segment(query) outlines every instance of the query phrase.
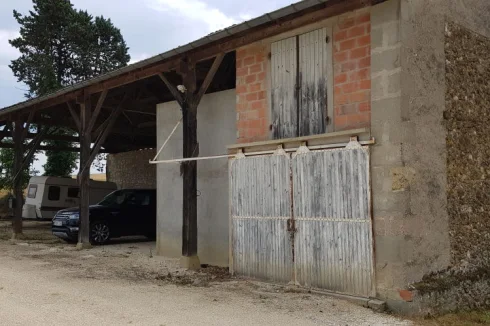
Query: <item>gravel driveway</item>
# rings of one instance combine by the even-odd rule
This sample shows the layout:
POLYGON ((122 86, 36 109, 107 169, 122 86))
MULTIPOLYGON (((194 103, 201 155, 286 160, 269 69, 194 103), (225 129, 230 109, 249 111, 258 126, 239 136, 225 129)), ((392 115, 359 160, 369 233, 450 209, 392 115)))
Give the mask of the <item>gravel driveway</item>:
POLYGON ((6 241, 0 241, 0 325, 187 325, 410 325, 409 321, 403 321, 388 315, 376 313, 368 309, 337 299, 303 292, 290 288, 271 285, 230 277, 226 269, 210 267, 196 273, 183 270, 178 265, 178 260, 154 256, 154 243, 148 242, 131 243, 124 241, 111 245, 77 252, 73 247, 58 243, 49 244, 21 242, 14 245, 6 241))

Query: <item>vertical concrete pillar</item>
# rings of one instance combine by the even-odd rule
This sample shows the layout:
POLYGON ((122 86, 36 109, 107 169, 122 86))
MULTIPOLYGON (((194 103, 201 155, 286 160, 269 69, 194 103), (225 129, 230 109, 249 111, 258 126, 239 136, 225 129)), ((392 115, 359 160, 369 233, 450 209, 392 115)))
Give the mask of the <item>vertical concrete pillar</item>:
MULTIPOLYGON (((435 51, 429 40, 426 50, 423 45, 414 47, 413 39, 428 33, 422 30, 415 33, 413 8, 408 8, 412 2, 403 0, 390 0, 372 7, 372 33, 371 68, 372 90, 371 107, 372 113, 371 122, 372 134, 376 139, 376 144, 372 149, 372 185, 377 291, 379 296, 395 309, 407 309, 405 290, 411 282, 419 281, 426 273, 444 268, 448 262, 448 250, 447 215, 445 203, 445 134, 441 127, 443 102, 437 87, 424 92, 424 97, 419 97, 420 91, 428 87, 427 80, 436 80, 441 76, 422 71, 429 61, 425 57, 422 65, 418 61, 419 51, 435 51), (438 225, 439 231, 434 229, 433 225, 438 225), (434 106, 423 106, 432 102, 434 106)), ((444 79, 439 86, 444 88, 444 79)), ((435 64, 439 61, 434 56, 435 64)))

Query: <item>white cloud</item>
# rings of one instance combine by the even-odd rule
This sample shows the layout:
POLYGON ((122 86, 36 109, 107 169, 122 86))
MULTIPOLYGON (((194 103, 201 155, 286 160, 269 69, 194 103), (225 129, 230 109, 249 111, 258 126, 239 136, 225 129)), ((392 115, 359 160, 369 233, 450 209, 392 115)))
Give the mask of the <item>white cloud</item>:
POLYGON ((241 21, 246 21, 250 20, 256 16, 246 13, 241 13, 243 14, 239 14, 239 17, 241 21))
POLYGON ((190 20, 200 21, 206 24, 208 28, 208 32, 213 32, 235 24, 241 20, 228 16, 218 9, 211 7, 207 4, 199 0, 146 0, 147 6, 154 10, 176 14, 190 20))
POLYGON ((133 64, 140 61, 144 60, 150 57, 150 55, 146 53, 137 53, 135 54, 131 54, 131 61, 130 59, 129 64, 133 64))
POLYGON ((18 37, 19 35, 18 31, 13 30, 1 29, 0 30, 0 58, 12 59, 16 58, 19 54, 18 50, 10 45, 8 41, 9 40, 18 37))

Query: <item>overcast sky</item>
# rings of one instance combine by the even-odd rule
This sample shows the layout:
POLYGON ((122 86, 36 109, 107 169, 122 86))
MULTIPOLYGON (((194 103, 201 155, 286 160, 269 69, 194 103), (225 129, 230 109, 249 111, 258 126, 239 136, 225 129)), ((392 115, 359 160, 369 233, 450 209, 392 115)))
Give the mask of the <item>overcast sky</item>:
MULTIPOLYGON (((296 1, 289 0, 166 0, 70 0, 76 8, 86 10, 93 15, 111 18, 115 26, 120 29, 128 45, 132 63, 163 52, 192 41, 215 31, 288 5, 296 1)), ((18 52, 8 44, 8 40, 17 36, 19 27, 12 14, 14 9, 25 15, 32 7, 32 0, 0 0, 0 108, 11 105, 24 100, 26 86, 17 82, 8 66, 11 60, 18 57, 18 52)), ((42 171, 42 165, 45 159, 44 155, 38 155, 39 161, 35 163, 35 168, 42 171)))
MULTIPOLYGON (((295 1, 287 0, 238 0, 92 0, 71 0, 75 7, 79 9, 84 9, 93 15, 100 15, 111 18, 116 27, 120 28, 123 35, 128 45, 132 63, 166 51, 194 40, 217 30, 285 6, 295 1)), ((0 0, 0 108, 22 101, 25 91, 25 86, 16 82, 8 66, 11 60, 18 56, 17 51, 9 45, 8 40, 15 37, 18 33, 19 27, 12 15, 14 8, 25 15, 32 7, 32 0, 0 0)))

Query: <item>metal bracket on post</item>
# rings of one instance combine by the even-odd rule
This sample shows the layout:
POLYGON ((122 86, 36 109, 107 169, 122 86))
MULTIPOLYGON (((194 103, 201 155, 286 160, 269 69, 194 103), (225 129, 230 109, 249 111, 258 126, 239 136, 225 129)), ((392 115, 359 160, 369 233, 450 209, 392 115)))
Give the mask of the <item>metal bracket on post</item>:
POLYGON ((296 151, 296 155, 302 154, 306 154, 310 152, 310 150, 307 146, 307 144, 306 142, 302 142, 301 144, 296 151))
POLYGON ((246 157, 244 153, 243 152, 243 148, 242 150, 241 148, 237 150, 237 155, 236 153, 235 159, 241 159, 246 157))
POLYGON ((349 143, 346 145, 345 149, 357 149, 362 148, 362 146, 358 141, 358 137, 356 136, 351 136, 350 139, 349 143))
POLYGON ((273 155, 277 156, 280 155, 287 155, 286 151, 283 149, 283 145, 278 145, 276 150, 274 151, 273 155))

